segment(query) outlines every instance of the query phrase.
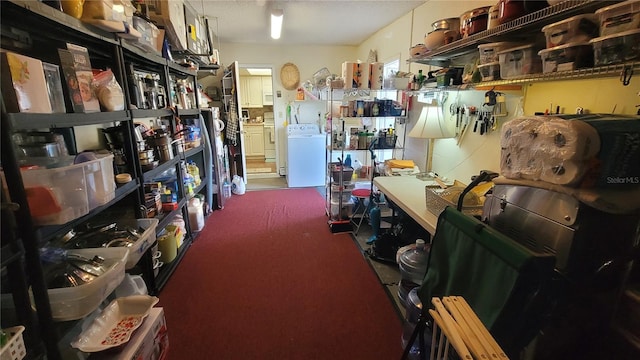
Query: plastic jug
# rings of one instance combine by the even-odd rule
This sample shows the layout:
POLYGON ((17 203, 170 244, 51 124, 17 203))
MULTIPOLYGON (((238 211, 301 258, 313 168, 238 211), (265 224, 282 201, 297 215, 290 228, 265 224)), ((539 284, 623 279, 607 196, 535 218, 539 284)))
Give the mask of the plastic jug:
POLYGON ((190 228, 192 232, 197 232, 202 230, 205 222, 203 208, 199 198, 195 197, 189 200, 188 208, 189 220, 190 228))
POLYGON ((126 273, 124 278, 120 285, 115 289, 115 297, 122 297, 136 295, 147 295, 148 293, 147 287, 142 276, 138 275, 133 275, 126 273))
POLYGON ((161 254, 160 259, 163 263, 168 263, 172 262, 175 258, 177 254, 177 245, 175 237, 171 236, 167 233, 165 233, 158 237, 158 247, 161 254))
POLYGON ((411 249, 400 255, 400 259, 399 266, 402 279, 410 281, 417 285, 421 285, 426 272, 428 259, 428 250, 425 241, 422 239, 417 239, 415 245, 415 249, 411 249))

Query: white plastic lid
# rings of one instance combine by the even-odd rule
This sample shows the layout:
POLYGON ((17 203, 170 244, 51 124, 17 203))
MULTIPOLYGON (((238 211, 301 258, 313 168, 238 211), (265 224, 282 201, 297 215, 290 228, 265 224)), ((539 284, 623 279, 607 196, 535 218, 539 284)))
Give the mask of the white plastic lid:
POLYGON ((495 65, 499 66, 500 64, 500 62, 498 61, 494 62, 492 62, 484 64, 480 64, 479 63, 478 68, 482 67, 493 66, 497 66, 495 65))
POLYGON ((585 42, 572 42, 554 47, 545 49, 539 51, 538 54, 539 55, 545 54, 552 51, 566 49, 564 48, 569 48, 579 46, 589 46, 592 44, 591 43, 587 41, 585 42))
POLYGON ((589 43, 594 43, 599 42, 610 39, 620 37, 631 35, 640 34, 640 29, 633 29, 631 30, 630 30, 601 37, 595 38, 590 40, 589 43))
POLYGON ((416 248, 424 248, 425 244, 425 241, 422 239, 417 239, 416 242, 416 248))
POLYGON ((548 29, 555 26, 566 23, 586 18, 590 20, 595 24, 597 23, 597 19, 595 14, 581 14, 566 19, 561 21, 550 24, 543 27, 541 31, 544 32, 548 29))
POLYGON ((508 53, 513 51, 525 49, 534 47, 534 44, 528 44, 526 45, 520 46, 507 49, 501 51, 496 54, 499 54, 508 53))
POLYGON ((479 50, 480 49, 492 47, 496 47, 506 45, 517 45, 517 43, 511 42, 496 42, 492 43, 482 44, 478 45, 479 50))
POLYGON ((619 8, 629 6, 631 7, 632 12, 636 12, 640 11, 640 4, 640 0, 629 0, 617 4, 601 8, 595 11, 595 14, 600 15, 604 12, 605 12, 619 8), (639 5, 639 7, 638 7, 634 9, 633 6, 635 5, 639 5))

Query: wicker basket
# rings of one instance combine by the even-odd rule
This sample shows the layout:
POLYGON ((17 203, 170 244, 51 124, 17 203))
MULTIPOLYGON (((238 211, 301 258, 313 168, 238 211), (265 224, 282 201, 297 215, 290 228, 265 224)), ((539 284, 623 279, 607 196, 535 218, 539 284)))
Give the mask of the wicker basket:
POLYGON ((1 348, 0 353, 0 360, 18 360, 23 359, 26 355, 26 350, 25 348, 22 334, 26 327, 20 326, 8 328, 3 330, 9 337, 6 345, 1 348))
MULTIPOLYGON (((437 216, 448 206, 457 207, 457 205, 443 197, 452 194, 452 189, 455 189, 456 193, 460 189, 451 188, 444 189, 425 187, 426 197, 426 206, 429 212, 430 212, 437 216)), ((468 215, 475 215, 480 216, 482 213, 483 205, 468 206, 463 206, 462 212, 468 215)))

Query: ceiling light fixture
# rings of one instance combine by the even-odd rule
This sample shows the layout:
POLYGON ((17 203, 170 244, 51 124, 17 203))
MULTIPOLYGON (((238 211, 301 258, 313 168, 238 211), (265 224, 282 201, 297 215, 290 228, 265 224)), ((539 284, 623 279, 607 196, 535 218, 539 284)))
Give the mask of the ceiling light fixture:
POLYGON ((281 9, 272 9, 271 12, 271 38, 275 39, 279 39, 281 35, 282 26, 283 20, 283 10, 281 9))

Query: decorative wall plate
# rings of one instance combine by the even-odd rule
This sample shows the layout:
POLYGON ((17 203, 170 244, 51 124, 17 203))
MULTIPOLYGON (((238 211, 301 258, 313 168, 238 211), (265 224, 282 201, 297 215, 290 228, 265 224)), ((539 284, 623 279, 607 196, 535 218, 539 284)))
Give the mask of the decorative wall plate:
POLYGON ((297 89, 300 83, 300 74, 298 69, 296 65, 292 63, 287 63, 282 66, 280 73, 280 79, 283 86, 286 90, 293 90, 297 89))

